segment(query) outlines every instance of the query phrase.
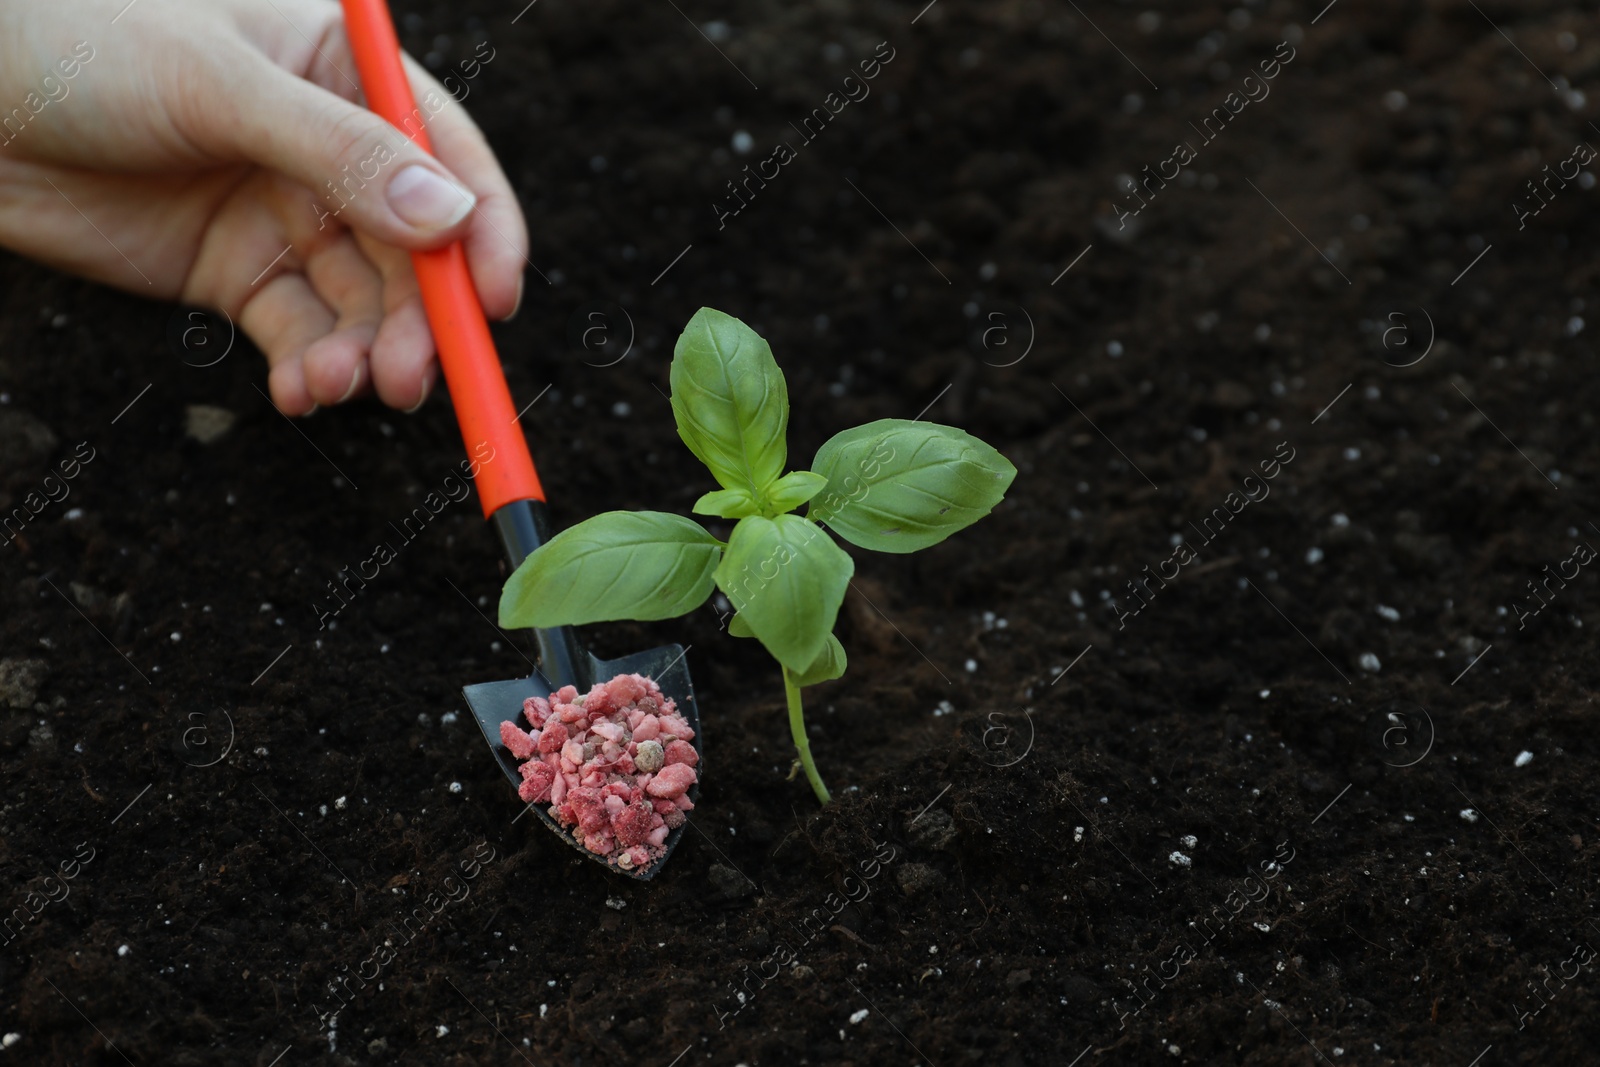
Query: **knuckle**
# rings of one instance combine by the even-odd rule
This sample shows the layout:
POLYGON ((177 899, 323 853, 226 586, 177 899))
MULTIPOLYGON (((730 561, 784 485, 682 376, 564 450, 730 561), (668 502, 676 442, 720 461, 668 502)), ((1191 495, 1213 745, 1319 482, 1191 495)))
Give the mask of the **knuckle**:
MULTIPOLYGON (((342 174, 347 167, 353 174, 361 161, 369 156, 377 145, 384 142, 382 134, 375 126, 375 118, 369 113, 341 103, 336 106, 338 112, 327 124, 325 140, 332 150, 331 161, 342 174)), ((338 181, 340 174, 329 175, 330 180, 338 181)), ((330 101, 330 108, 336 107, 330 101)))

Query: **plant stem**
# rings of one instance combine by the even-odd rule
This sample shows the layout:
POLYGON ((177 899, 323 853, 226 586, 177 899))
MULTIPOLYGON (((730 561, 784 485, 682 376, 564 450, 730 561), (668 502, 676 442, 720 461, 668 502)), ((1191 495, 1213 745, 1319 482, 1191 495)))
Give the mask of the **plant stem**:
POLYGON ((791 732, 805 774, 821 804, 826 805, 832 801, 829 792, 818 772, 812 757, 805 728, 800 689, 795 683, 793 674, 787 667, 782 667, 791 732))

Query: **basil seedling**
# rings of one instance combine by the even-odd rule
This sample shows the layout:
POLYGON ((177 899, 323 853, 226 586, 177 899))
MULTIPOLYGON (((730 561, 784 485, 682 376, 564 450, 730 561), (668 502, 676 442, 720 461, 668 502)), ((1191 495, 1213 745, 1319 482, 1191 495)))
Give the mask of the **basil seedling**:
POLYGON ((720 588, 736 611, 728 627, 733 636, 757 640, 780 664, 794 743, 808 780, 822 804, 831 800, 809 750, 800 689, 844 675, 848 660, 832 631, 855 565, 828 533, 869 550, 906 554, 933 545, 985 516, 1002 500, 1017 471, 996 449, 955 427, 888 418, 842 432, 821 446, 809 470, 785 472, 789 407, 785 380, 766 342, 738 318, 704 307, 693 316, 677 342, 670 373, 671 404, 680 437, 720 485, 695 503, 694 513, 737 521, 726 543, 689 518, 661 512, 606 512, 567 529, 533 552, 506 581, 498 610, 501 626, 546 628, 618 620, 658 620, 685 614, 720 588))

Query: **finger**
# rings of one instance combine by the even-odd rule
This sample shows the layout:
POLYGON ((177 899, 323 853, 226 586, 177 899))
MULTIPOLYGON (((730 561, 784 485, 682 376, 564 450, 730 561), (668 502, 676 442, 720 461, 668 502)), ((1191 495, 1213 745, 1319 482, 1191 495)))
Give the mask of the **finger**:
POLYGON ((370 381, 368 356, 383 313, 382 282, 379 272, 359 250, 354 239, 346 232, 311 255, 306 262, 306 276, 317 296, 337 313, 331 332, 310 344, 302 357, 307 390, 318 404, 334 405, 357 396, 370 381))
POLYGON ((295 273, 283 273, 265 283, 244 305, 239 315, 239 325, 265 354, 270 365, 269 388, 274 403, 284 414, 293 416, 307 414, 316 406, 305 379, 302 357, 307 347, 334 328, 335 314, 316 294, 305 277, 295 273))
POLYGON ((437 382, 439 371, 434 355, 434 344, 408 254, 363 238, 357 238, 361 247, 382 277, 384 316, 372 345, 369 361, 374 387, 380 399, 391 407, 410 412, 419 408, 437 382))
MULTIPOLYGON (((354 55, 345 32, 342 12, 334 12, 331 17, 326 16, 316 45, 314 58, 308 57, 308 63, 303 72, 307 79, 345 99, 360 104, 362 100, 362 91, 354 55)), ((316 16, 304 19, 291 15, 287 20, 298 31, 305 22, 314 27, 320 23, 316 16)), ((291 64, 281 64, 293 69, 300 69, 291 64)))
POLYGON ((513 189, 479 128, 458 101, 422 66, 405 56, 406 66, 415 97, 424 102, 423 113, 433 112, 425 127, 436 155, 476 196, 478 204, 469 219, 465 247, 476 287, 486 314, 490 319, 507 319, 517 310, 521 297, 525 269, 537 270, 528 259, 529 240, 526 223, 513 189))
POLYGON ((420 297, 414 296, 385 316, 373 345, 370 363, 375 387, 380 398, 391 407, 410 413, 419 409, 432 392, 440 373, 435 357, 433 341, 420 297))
POLYGON ((412 143, 404 134, 378 116, 252 53, 231 56, 230 81, 237 89, 229 94, 229 105, 206 109, 195 121, 196 136, 208 150, 228 158, 248 160, 289 177, 318 194, 332 218, 386 242, 410 248, 434 247, 467 234, 466 219, 472 215, 478 198, 441 163, 412 143))

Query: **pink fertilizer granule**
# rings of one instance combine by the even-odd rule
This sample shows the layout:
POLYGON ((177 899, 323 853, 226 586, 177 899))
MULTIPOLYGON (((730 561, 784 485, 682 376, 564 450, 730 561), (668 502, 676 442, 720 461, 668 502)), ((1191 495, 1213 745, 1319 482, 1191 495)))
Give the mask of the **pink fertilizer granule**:
POLYGON ((686 792, 697 780, 698 752, 691 743, 695 733, 651 678, 627 673, 598 684, 581 697, 573 686, 562 687, 548 699, 532 697, 525 701, 522 714, 533 729, 526 732, 510 721, 501 723, 501 742, 521 762, 519 795, 526 803, 549 803, 549 816, 571 831, 578 843, 626 871, 645 867, 664 854, 668 833, 685 822, 684 812, 694 808, 686 792))

